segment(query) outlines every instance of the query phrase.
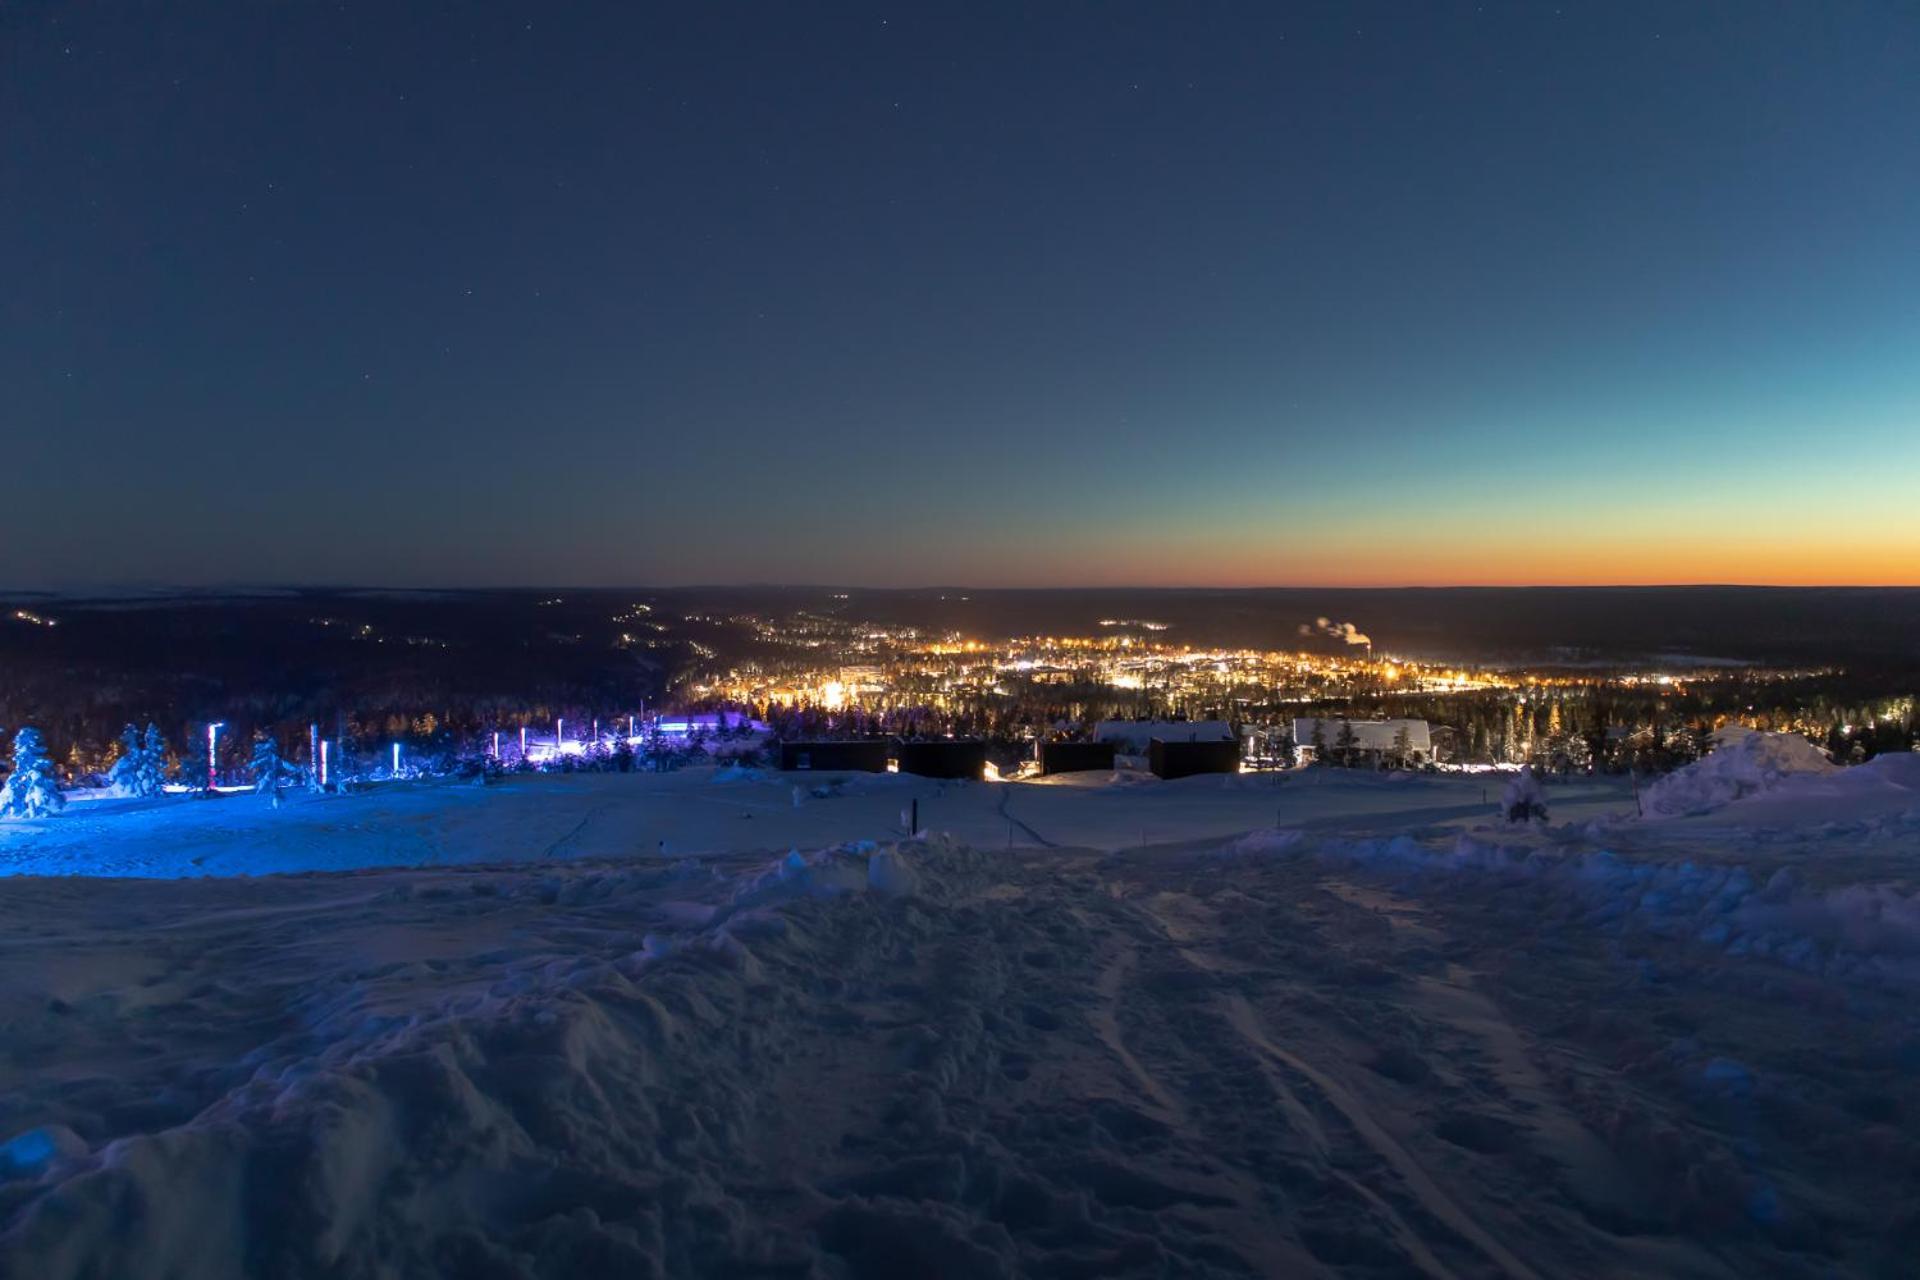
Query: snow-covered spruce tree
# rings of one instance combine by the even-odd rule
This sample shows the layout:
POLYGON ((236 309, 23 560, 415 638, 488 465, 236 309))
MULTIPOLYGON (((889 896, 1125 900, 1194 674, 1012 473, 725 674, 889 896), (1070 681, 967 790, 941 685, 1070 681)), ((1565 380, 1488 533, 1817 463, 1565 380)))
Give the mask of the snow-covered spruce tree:
POLYGON ((175 773, 175 781, 186 788, 189 793, 198 794, 208 791, 209 764, 206 744, 202 736, 196 733, 189 733, 187 747, 180 755, 175 773))
POLYGON ((1335 750, 1343 767, 1351 767, 1354 753, 1358 745, 1358 736, 1350 721, 1343 717, 1335 742, 1335 750))
POLYGON ((140 762, 144 751, 139 732, 133 724, 129 723, 124 728, 121 738, 121 750, 109 769, 108 780, 116 795, 123 797, 135 797, 139 795, 137 780, 140 762))
POLYGON ((34 818, 50 815, 62 809, 65 803, 52 762, 47 753, 44 740, 37 728, 23 727, 16 735, 13 746, 12 769, 4 785, 0 787, 0 816, 34 818))
POLYGON ((109 780, 117 794, 124 797, 145 798, 160 794, 164 790, 165 772, 165 746, 156 726, 150 723, 144 736, 131 723, 125 728, 121 739, 122 749, 109 771, 109 780))
POLYGON ((1530 765, 1521 769, 1508 784, 1502 796, 1502 809, 1509 823, 1520 823, 1547 819, 1548 813, 1543 788, 1530 765))
POLYGON ((1408 766, 1411 761, 1412 751, 1410 730, 1405 724, 1396 728, 1392 743, 1392 751, 1396 765, 1403 768, 1408 766))
POLYGON ((166 744, 157 726, 150 721, 144 732, 139 773, 137 777, 138 794, 146 797, 163 794, 166 778, 166 744))
POLYGON ((256 793, 264 794, 276 791, 287 768, 274 738, 264 731, 256 731, 253 737, 249 768, 256 793))

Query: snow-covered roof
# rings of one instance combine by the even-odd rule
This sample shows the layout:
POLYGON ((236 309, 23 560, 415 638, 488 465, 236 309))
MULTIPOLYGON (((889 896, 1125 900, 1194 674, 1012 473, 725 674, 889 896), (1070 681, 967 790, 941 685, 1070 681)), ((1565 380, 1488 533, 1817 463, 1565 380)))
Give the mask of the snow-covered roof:
POLYGON ((1197 721, 1142 721, 1108 720, 1097 724, 1094 736, 1097 741, 1112 742, 1125 746, 1131 754, 1146 754, 1152 739, 1158 738, 1164 742, 1214 741, 1235 738, 1230 722, 1217 720, 1197 721))
MULTIPOLYGON (((1356 740, 1355 750, 1392 752, 1398 732, 1403 728, 1407 731, 1409 750, 1424 754, 1431 754, 1431 737, 1428 723, 1422 719, 1359 720, 1343 721, 1339 718, 1324 718, 1319 720, 1322 738, 1329 749, 1333 748, 1339 739, 1342 723, 1350 724, 1356 740)), ((1309 746, 1313 740, 1316 718, 1296 718, 1293 723, 1293 736, 1296 745, 1309 746)))

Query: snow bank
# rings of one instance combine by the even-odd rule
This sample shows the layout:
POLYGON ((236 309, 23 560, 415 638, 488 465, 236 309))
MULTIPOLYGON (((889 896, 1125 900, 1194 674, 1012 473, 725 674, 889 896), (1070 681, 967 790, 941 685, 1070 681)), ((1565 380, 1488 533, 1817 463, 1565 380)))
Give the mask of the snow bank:
POLYGON ((719 766, 713 771, 710 781, 715 784, 720 784, 761 781, 767 776, 764 769, 735 762, 719 766))
POLYGON ((1672 818, 1708 813, 1743 798, 1772 790, 1795 778, 1831 774, 1837 770, 1822 750, 1798 734, 1761 732, 1738 726, 1726 726, 1715 735, 1716 749, 1703 759, 1669 774, 1649 787, 1643 798, 1646 813, 1652 817, 1672 818))
POLYGON ((1828 978, 1899 988, 1920 986, 1920 889, 1889 883, 1810 887, 1789 867, 1762 880, 1740 864, 1630 857, 1585 845, 1574 827, 1551 829, 1548 841, 1500 838, 1484 830, 1437 841, 1403 835, 1370 839, 1326 838, 1315 841, 1298 831, 1255 832, 1225 847, 1222 854, 1298 853, 1329 863, 1391 873, 1436 895, 1485 900, 1489 876, 1527 886, 1534 896, 1511 899, 1511 909, 1536 919, 1543 910, 1588 928, 1616 931, 1632 930, 1691 941, 1730 957, 1764 959, 1828 978))
MULTIPOLYGON (((63 1114, 0 1138, 0 1275, 55 1280, 84 1277, 395 1275, 567 1276, 756 1273, 806 1255, 808 1233, 783 1229, 736 1184, 788 1157, 782 1144, 831 1103, 781 1095, 792 1043, 844 1023, 849 982, 877 990, 901 953, 903 927, 938 928, 910 902, 932 858, 964 879, 967 855, 923 844, 911 855, 866 843, 786 856, 758 872, 701 877, 673 865, 347 878, 259 891, 347 895, 357 911, 325 910, 320 928, 355 931, 312 950, 299 928, 262 923, 218 981, 182 999, 167 1023, 185 1037, 166 1056, 201 1060, 187 1074, 207 1091, 199 1103, 140 1102, 141 1083, 108 1070, 86 1091, 42 1091, 37 1107, 63 1114), (253 984, 275 993, 249 1052, 194 1044, 195 1028, 216 1020, 231 994, 253 984), (383 948, 431 947, 448 934, 444 952, 371 965, 383 948), (406 926, 431 920, 431 939, 406 926)), ((249 895, 256 887, 232 881, 181 885, 222 937, 247 916, 191 894, 249 895)), ((96 1028, 86 1023, 57 1033, 65 1045, 96 1028)))

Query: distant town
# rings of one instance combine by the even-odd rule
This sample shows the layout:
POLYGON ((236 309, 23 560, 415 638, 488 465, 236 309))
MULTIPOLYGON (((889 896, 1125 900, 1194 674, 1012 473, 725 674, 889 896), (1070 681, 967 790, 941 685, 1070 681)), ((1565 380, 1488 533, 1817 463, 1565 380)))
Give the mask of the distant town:
MULTIPOLYGON (((1122 607, 1092 613, 1081 628, 990 631, 1020 617, 1017 607, 934 592, 907 599, 788 588, 782 591, 497 593, 273 592, 211 598, 36 600, 9 606, 1 632, 9 678, 0 689, 0 725, 38 727, 63 786, 106 786, 134 726, 165 758, 157 768, 178 785, 247 785, 263 750, 280 768, 323 782, 511 769, 667 770, 700 761, 790 767, 832 754, 788 751, 797 744, 968 741, 968 760, 926 766, 1003 778, 1151 760, 1156 738, 1174 755, 1200 740, 1233 745, 1206 753, 1205 769, 1266 770, 1316 763, 1379 769, 1533 768, 1544 774, 1665 771, 1699 757, 1725 724, 1798 732, 1844 762, 1911 747, 1919 730, 1911 672, 1866 661, 1819 663, 1721 655, 1589 653, 1551 646, 1526 659, 1446 660, 1400 650, 1396 630, 1313 615, 1268 620, 1266 644, 1206 642, 1234 630, 1180 598, 1149 597, 1167 612, 1122 607), (957 610, 978 612, 981 626, 942 623, 957 610), (1074 744, 1106 744, 1108 754, 1063 752, 1074 744)), ((904 767, 897 751, 877 759, 869 750, 852 767, 904 767)))

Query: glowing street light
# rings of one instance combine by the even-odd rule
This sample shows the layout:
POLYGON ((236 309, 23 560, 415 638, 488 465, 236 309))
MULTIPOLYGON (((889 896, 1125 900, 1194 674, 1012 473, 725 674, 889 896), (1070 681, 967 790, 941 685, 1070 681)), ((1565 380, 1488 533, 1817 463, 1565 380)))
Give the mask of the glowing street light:
POLYGON ((329 762, 330 740, 321 740, 319 744, 319 785, 323 790, 329 785, 329 762))
POLYGON ((401 758, 401 743, 395 742, 392 746, 392 763, 391 776, 398 778, 400 772, 401 758))
POLYGON ((523 724, 519 729, 519 751, 520 757, 524 760, 527 753, 527 728, 523 724))
POLYGON ((216 748, 218 731, 224 726, 224 722, 210 722, 207 727, 208 753, 208 767, 207 788, 210 793, 216 786, 216 748))
POLYGON ((499 731, 496 730, 492 732, 491 758, 498 760, 500 755, 499 741, 500 737, 499 731))

